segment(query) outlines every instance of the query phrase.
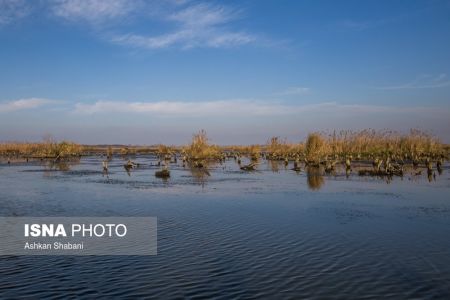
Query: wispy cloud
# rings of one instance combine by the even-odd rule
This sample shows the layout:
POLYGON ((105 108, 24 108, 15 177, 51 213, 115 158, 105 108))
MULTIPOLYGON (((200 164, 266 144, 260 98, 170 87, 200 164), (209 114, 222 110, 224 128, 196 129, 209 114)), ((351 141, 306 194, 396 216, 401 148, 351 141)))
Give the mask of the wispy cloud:
POLYGON ((276 93, 276 95, 283 96, 304 95, 307 94, 312 90, 310 88, 306 87, 289 87, 283 91, 276 93))
POLYGON ((447 74, 443 73, 435 76, 429 75, 423 75, 410 82, 403 84, 398 85, 388 86, 377 87, 377 89, 388 90, 412 89, 437 88, 445 87, 450 85, 450 79, 447 74))
POLYGON ((118 44, 149 49, 158 49, 177 46, 183 49, 199 47, 210 47, 214 48, 223 47, 231 47, 250 43, 256 41, 256 36, 242 31, 237 31, 229 29, 227 25, 232 21, 239 17, 240 11, 219 5, 205 4, 194 4, 175 11, 169 14, 163 18, 165 22, 175 24, 176 30, 158 35, 144 35, 131 33, 114 36, 111 41, 118 44))
POLYGON ((226 100, 222 101, 194 102, 169 101, 151 102, 99 101, 91 104, 77 103, 75 107, 75 112, 85 114, 108 113, 142 113, 162 115, 178 116, 182 115, 189 116, 206 116, 229 115, 239 115, 243 114, 252 115, 261 115, 282 114, 286 112, 284 107, 268 103, 267 104, 251 100, 226 100))
POLYGON ((236 18, 236 16, 239 12, 223 6, 217 6, 206 4, 198 4, 186 8, 179 11, 175 12, 168 16, 168 19, 171 20, 176 21, 191 27, 200 27, 209 26, 226 23, 231 20, 236 18))
POLYGON ((114 43, 129 46, 148 49, 160 49, 178 45, 181 49, 189 49, 199 47, 208 47, 212 48, 227 47, 231 47, 250 43, 255 40, 255 38, 245 33, 216 33, 205 31, 199 32, 191 30, 181 30, 173 33, 157 36, 146 36, 131 34, 127 34, 114 37, 110 40, 114 43))
POLYGON ((349 104, 341 104, 334 102, 327 102, 315 104, 300 105, 275 102, 260 101, 256 100, 237 99, 232 100, 197 102, 166 101, 154 102, 100 101, 89 103, 76 103, 74 112, 80 114, 119 113, 123 114, 128 113, 151 114, 163 116, 188 116, 192 117, 209 116, 273 116, 292 115, 304 113, 339 114, 401 114, 444 113, 449 114, 449 111, 436 108, 424 107, 403 107, 349 104))
POLYGON ((50 2, 52 12, 57 16, 72 21, 76 21, 89 22, 94 24, 98 24, 115 19, 123 17, 127 15, 138 8, 141 2, 137 0, 132 1, 124 0, 54 0, 50 2))
POLYGON ((338 29, 341 29, 355 31, 362 31, 374 28, 385 25, 394 21, 391 19, 382 19, 378 20, 367 20, 363 21, 359 20, 345 20, 338 23, 338 29))
POLYGON ((0 26, 14 22, 15 20, 20 19, 28 15, 31 11, 31 7, 29 3, 24 0, 0 0, 0 26))
POLYGON ((0 25, 10 23, 31 13, 33 6, 40 6, 43 10, 47 11, 58 19, 80 24, 86 24, 94 29, 99 36, 115 44, 136 48, 147 49, 157 49, 172 48, 187 49, 200 47, 217 48, 233 47, 252 43, 258 40, 263 44, 267 44, 266 40, 244 30, 236 29, 232 22, 243 16, 242 11, 227 5, 213 4, 209 2, 193 2, 182 0, 148 1, 144 0, 42 0, 36 4, 22 0, 0 0, 0 25), (147 22, 152 25, 157 24, 162 26, 152 26, 157 32, 150 34, 121 29, 118 25, 123 24, 124 19, 130 22, 147 22), (161 28, 172 28, 166 30, 161 28))
POLYGON ((56 101, 47 99, 37 98, 30 98, 26 99, 22 99, 0 103, 0 112, 10 112, 22 110, 32 109, 40 107, 49 104, 58 102, 56 101))
POLYGON ((407 20, 408 19, 419 16, 423 11, 419 10, 414 11, 405 11, 404 13, 384 18, 374 19, 348 19, 342 20, 333 25, 333 28, 340 30, 359 31, 363 31, 373 29, 380 27, 407 20))
POLYGON ((340 116, 348 116, 352 115, 359 116, 367 114, 388 116, 389 115, 438 115, 450 117, 450 109, 439 107, 411 106, 404 107, 354 104, 343 104, 335 102, 326 102, 311 104, 295 104, 273 101, 267 101, 251 99, 231 99, 227 100, 195 102, 177 101, 138 102, 124 101, 115 101, 101 100, 89 103, 83 102, 75 103, 72 107, 58 105, 64 102, 41 98, 29 98, 3 102, 0 102, 0 113, 34 109, 52 104, 51 110, 59 109, 79 115, 110 114, 136 114, 173 117, 189 117, 193 118, 204 117, 268 117, 306 115, 314 114, 340 116))

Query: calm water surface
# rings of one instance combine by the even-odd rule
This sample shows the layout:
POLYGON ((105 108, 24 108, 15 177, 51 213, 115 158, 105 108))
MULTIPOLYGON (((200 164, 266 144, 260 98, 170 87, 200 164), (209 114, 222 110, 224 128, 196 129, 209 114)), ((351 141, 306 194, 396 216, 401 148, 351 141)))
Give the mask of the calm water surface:
POLYGON ((448 166, 429 181, 426 174, 415 176, 409 172, 403 179, 395 178, 390 182, 385 179, 357 176, 355 171, 348 177, 340 173, 323 176, 315 171, 296 173, 277 163, 262 163, 257 172, 242 172, 233 160, 211 167, 208 174, 171 164, 171 179, 164 181, 154 177, 155 159, 149 155, 134 158, 143 165, 127 174, 123 167, 124 161, 116 157, 110 164, 109 177, 102 174, 101 157, 88 157, 72 164, 52 166, 39 162, 0 164, 0 216, 156 216, 158 220, 158 256, 56 256, 0 257, 0 298, 59 298, 63 295, 90 298, 128 297, 133 298, 318 298, 341 298, 450 299, 450 179, 448 166))

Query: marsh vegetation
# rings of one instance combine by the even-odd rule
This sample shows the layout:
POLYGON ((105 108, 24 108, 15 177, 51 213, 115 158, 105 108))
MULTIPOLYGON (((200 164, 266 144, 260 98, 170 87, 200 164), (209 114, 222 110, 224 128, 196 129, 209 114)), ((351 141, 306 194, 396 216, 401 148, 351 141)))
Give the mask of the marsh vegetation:
POLYGON ((202 130, 193 135, 191 142, 184 146, 157 145, 153 146, 109 145, 81 145, 67 141, 58 142, 48 138, 40 143, 0 143, 0 156, 9 163, 16 160, 33 159, 56 161, 67 161, 81 156, 98 155, 107 158, 101 163, 105 173, 108 169, 108 162, 115 157, 121 157, 125 162, 123 166, 128 171, 142 166, 133 161, 136 156, 147 154, 156 155, 159 169, 154 176, 164 178, 170 177, 170 166, 179 163, 184 168, 188 168, 197 177, 210 177, 208 169, 212 166, 223 163, 228 160, 234 160, 242 171, 257 171, 261 161, 266 160, 272 165, 272 169, 276 172, 281 168, 292 170, 298 173, 303 170, 309 173, 328 175, 343 171, 347 176, 353 172, 361 176, 374 176, 383 177, 402 176, 407 170, 419 174, 422 167, 429 176, 435 176, 435 171, 442 174, 443 164, 448 158, 449 148, 433 135, 417 130, 412 130, 406 134, 390 131, 363 130, 359 131, 315 132, 308 134, 305 140, 297 143, 291 143, 280 137, 272 137, 263 145, 247 145, 221 146, 211 143, 205 130, 202 130))
POLYGON ((0 143, 0 156, 9 158, 10 159, 28 158, 37 159, 67 159, 83 155, 84 147, 78 144, 68 141, 63 141, 57 142, 50 138, 48 138, 39 143, 16 143, 18 142, 10 143, 0 143))

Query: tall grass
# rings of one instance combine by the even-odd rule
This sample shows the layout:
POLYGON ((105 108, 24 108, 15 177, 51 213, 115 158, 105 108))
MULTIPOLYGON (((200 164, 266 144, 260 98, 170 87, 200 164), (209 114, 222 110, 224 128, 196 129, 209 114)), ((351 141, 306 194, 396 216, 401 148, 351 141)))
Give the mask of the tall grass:
POLYGON ((157 154, 161 156, 169 156, 174 154, 175 152, 176 154, 176 149, 174 149, 174 147, 167 146, 162 144, 159 144, 157 147, 157 154))
POLYGON ((238 145, 228 146, 224 148, 220 149, 223 151, 231 151, 232 156, 239 155, 245 155, 250 157, 251 159, 256 160, 260 158, 262 151, 263 153, 261 145, 254 144, 246 146, 242 145, 238 145))
POLYGON ((220 160, 232 156, 246 155, 254 159, 258 159, 261 153, 270 160, 298 160, 302 159, 312 162, 318 163, 328 159, 340 160, 350 158, 354 160, 360 160, 380 158, 384 159, 388 156, 393 159, 414 160, 419 160, 427 158, 435 159, 448 158, 450 148, 442 143, 438 138, 428 133, 414 129, 405 134, 398 133, 394 131, 366 129, 361 131, 318 132, 310 133, 305 140, 297 143, 290 143, 279 137, 271 137, 265 145, 232 146, 222 147, 211 144, 204 129, 193 135, 191 143, 183 147, 178 147, 161 145, 151 146, 123 146, 117 145, 113 147, 107 145, 83 146, 67 141, 56 142, 49 137, 40 143, 0 143, 0 156, 19 157, 54 158, 62 158, 84 154, 107 154, 108 158, 115 154, 136 154, 155 153, 164 158, 180 152, 190 161, 220 160))
POLYGON ((183 152, 187 155, 188 159, 195 161, 210 159, 217 159, 221 158, 222 154, 220 147, 210 144, 205 130, 201 130, 196 134, 193 135, 192 142, 187 146, 183 148, 183 152))
POLYGON ((327 153, 327 147, 325 139, 318 133, 312 133, 308 135, 308 136, 305 143, 305 155, 307 160, 310 161, 314 161, 315 163, 319 163, 321 158, 327 153))
MULTIPOLYGON (((192 142, 181 150, 187 158, 191 160, 222 159, 227 156, 236 156, 244 155, 256 160, 263 154, 269 159, 276 160, 304 160, 314 163, 319 163, 329 159, 337 160, 349 158, 353 160, 372 159, 378 157, 383 158, 387 156, 398 159, 416 160, 426 157, 435 158, 448 156, 449 150, 438 138, 428 133, 414 129, 405 134, 393 131, 366 129, 361 131, 317 132, 310 133, 305 140, 298 143, 290 143, 286 140, 276 136, 269 139, 265 145, 238 145, 223 147, 210 144, 206 132, 202 130, 193 136, 192 142)), ((177 148, 171 148, 159 145, 158 152, 163 153, 174 153, 177 148)))
POLYGON ((413 129, 407 134, 403 134, 393 131, 379 131, 368 129, 359 131, 341 131, 338 133, 334 132, 328 135, 323 135, 326 140, 325 150, 328 154, 341 155, 350 155, 360 157, 384 156, 388 155, 411 159, 423 156, 438 156, 446 154, 444 150, 444 145, 434 136, 428 133, 419 130, 413 129))
POLYGON ((294 156, 298 156, 304 152, 304 147, 303 143, 295 144, 286 142, 286 140, 276 136, 269 139, 266 145, 265 150, 269 158, 274 159, 282 159, 294 156))
POLYGON ((403 134, 393 131, 379 131, 371 129, 366 129, 359 131, 342 131, 338 132, 334 131, 332 133, 318 132, 312 133, 307 136, 306 140, 295 145, 282 141, 277 138, 272 138, 266 147, 269 157, 277 157, 282 156, 286 157, 300 155, 309 161, 317 161, 331 157, 334 158, 342 158, 351 157, 355 159, 371 159, 377 157, 381 157, 390 156, 395 158, 412 160, 424 157, 436 158, 448 155, 448 150, 444 144, 442 144, 438 138, 428 133, 419 130, 413 129, 407 134, 403 134))
POLYGON ((83 150, 82 146, 72 142, 66 141, 57 142, 49 139, 47 139, 40 143, 0 143, 0 156, 17 157, 46 158, 65 158, 73 156, 78 156, 82 154, 83 150))

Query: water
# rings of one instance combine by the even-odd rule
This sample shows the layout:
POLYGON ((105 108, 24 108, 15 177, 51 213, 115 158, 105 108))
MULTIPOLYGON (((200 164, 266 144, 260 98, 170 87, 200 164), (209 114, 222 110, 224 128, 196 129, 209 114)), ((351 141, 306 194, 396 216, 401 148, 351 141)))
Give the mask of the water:
POLYGON ((0 164, 0 216, 158 216, 158 256, 100 256, 0 257, 0 298, 58 298, 62 296, 107 298, 116 297, 147 298, 322 298, 391 298, 395 299, 418 298, 450 298, 450 179, 448 165, 442 174, 428 180, 426 173, 416 176, 409 171, 403 178, 386 179, 357 176, 355 170, 347 177, 344 172, 323 176, 312 171, 296 173, 280 163, 262 163, 256 172, 242 172, 233 160, 209 168, 210 176, 203 172, 171 164, 171 179, 166 181, 155 177, 154 157, 142 156, 133 159, 143 164, 128 175, 123 167, 124 161, 118 158, 109 163, 109 176, 102 175, 101 158, 88 157, 72 164, 51 166, 39 162, 0 164))

